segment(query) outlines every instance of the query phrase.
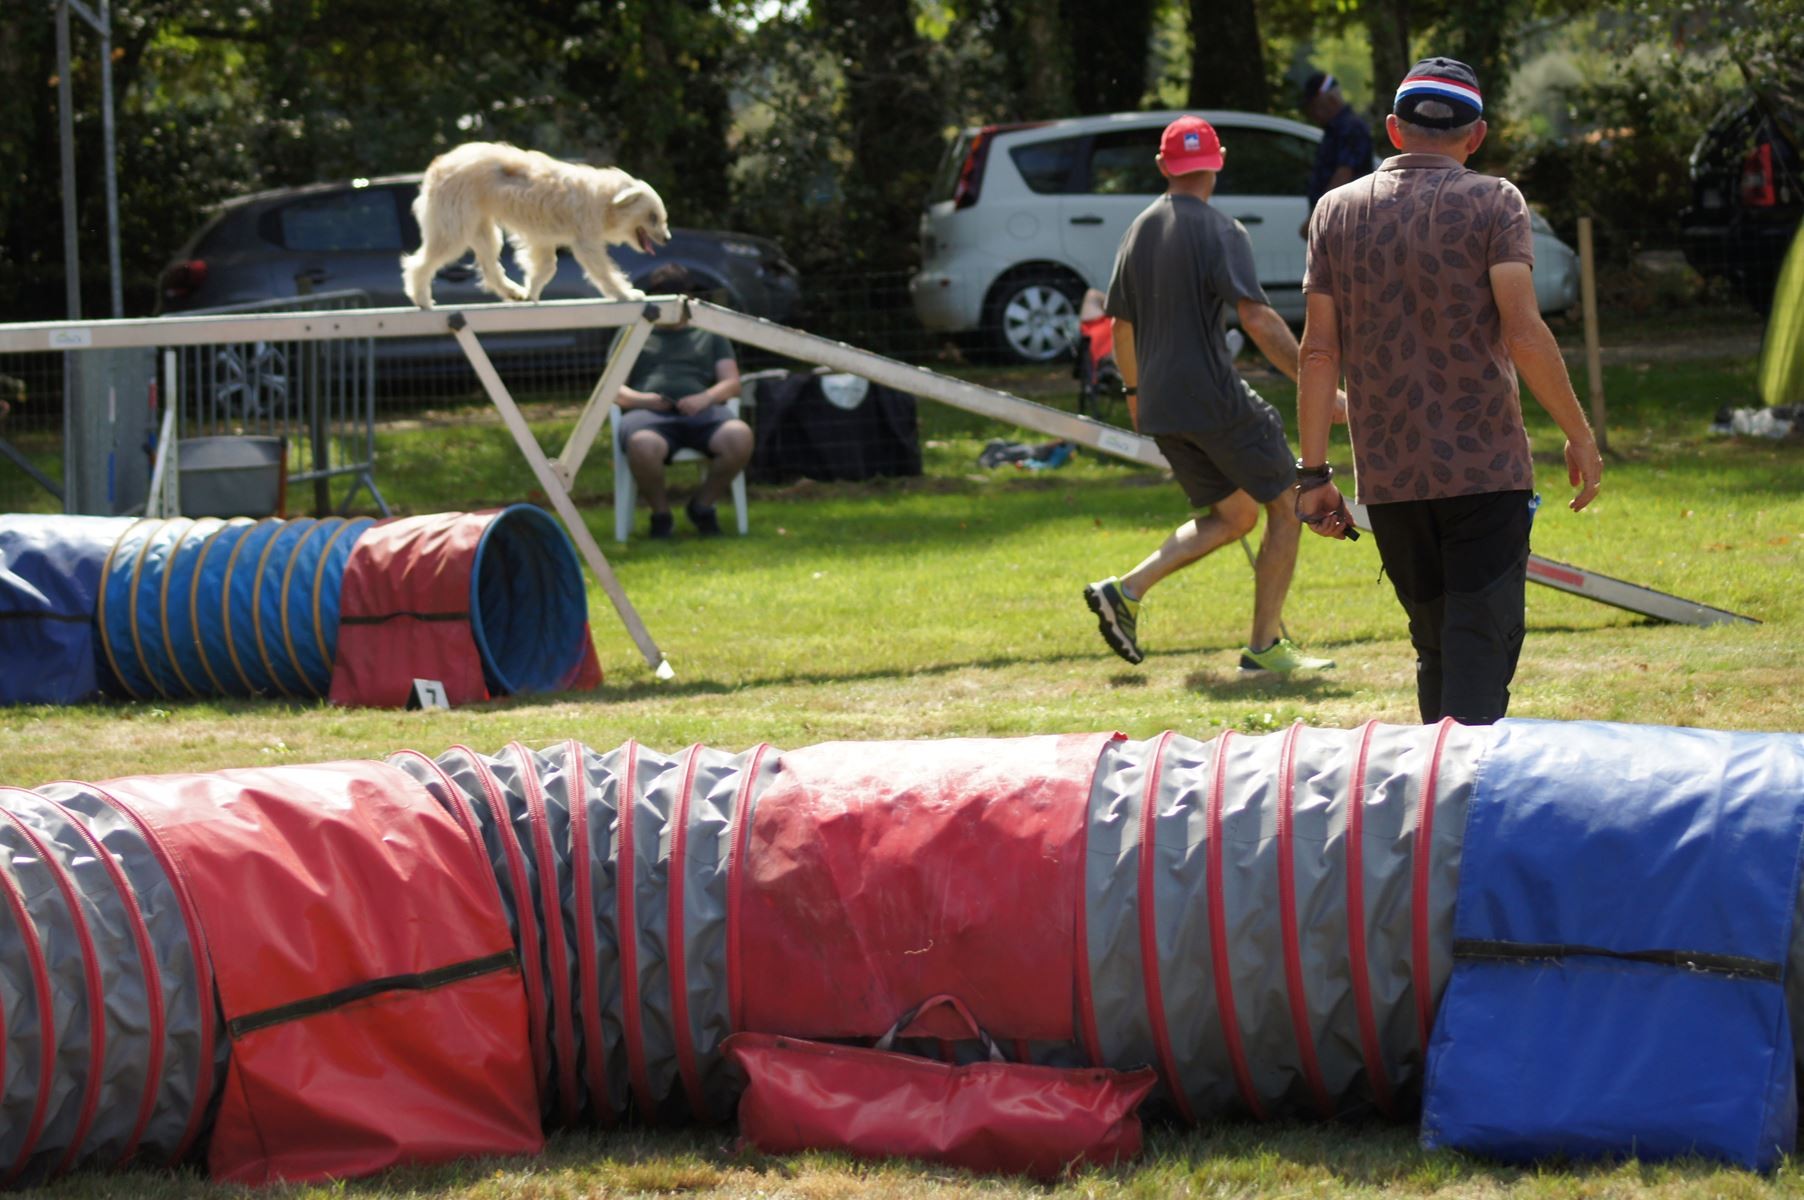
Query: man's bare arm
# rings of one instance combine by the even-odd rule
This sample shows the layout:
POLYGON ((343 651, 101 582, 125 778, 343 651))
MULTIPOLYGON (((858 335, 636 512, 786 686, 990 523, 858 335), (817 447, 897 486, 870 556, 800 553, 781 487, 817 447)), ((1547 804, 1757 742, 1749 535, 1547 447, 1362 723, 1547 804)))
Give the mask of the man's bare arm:
POLYGON ((1505 347, 1535 398, 1567 437, 1565 456, 1571 485, 1579 490, 1568 506, 1575 511, 1583 509, 1596 495, 1601 484, 1603 464, 1595 438, 1578 401, 1557 342, 1540 315, 1530 267, 1523 262, 1493 264, 1488 273, 1499 311, 1505 347))
MULTIPOLYGON (((1300 463, 1310 468, 1326 465, 1331 424, 1346 417, 1345 396, 1339 392, 1341 361, 1338 314, 1333 298, 1325 293, 1306 293, 1306 322, 1299 355, 1298 416, 1300 463)), ((1350 523, 1342 494, 1334 484, 1330 483, 1297 493, 1297 515, 1317 533, 1332 538, 1343 538, 1350 523)))
POLYGON ((1129 390, 1127 401, 1131 424, 1138 430, 1137 412, 1138 402, 1137 392, 1138 378, 1138 368, 1134 342, 1133 324, 1121 318, 1113 318, 1113 336, 1114 356, 1124 384, 1129 390))
POLYGON ((1237 311, 1241 327, 1280 372, 1293 381, 1298 379, 1299 345, 1289 326, 1279 314, 1268 305, 1242 298, 1237 302, 1237 311))

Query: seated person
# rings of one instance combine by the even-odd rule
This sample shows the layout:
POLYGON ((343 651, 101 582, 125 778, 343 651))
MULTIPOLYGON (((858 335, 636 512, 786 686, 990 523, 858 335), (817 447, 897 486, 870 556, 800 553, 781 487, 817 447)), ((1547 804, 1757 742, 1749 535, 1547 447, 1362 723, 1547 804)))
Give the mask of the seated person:
MULTIPOLYGON (((740 393, 740 375, 732 343, 717 334, 689 327, 686 320, 674 326, 660 326, 653 331, 617 397, 620 440, 638 489, 651 511, 649 537, 671 538, 674 524, 666 492, 665 467, 679 449, 693 449, 712 459, 701 485, 686 506, 687 516, 704 537, 721 533, 715 505, 751 459, 754 437, 748 425, 730 414, 724 403, 740 393)), ((695 294, 698 288, 691 274, 679 264, 656 269, 642 285, 650 295, 695 294)))

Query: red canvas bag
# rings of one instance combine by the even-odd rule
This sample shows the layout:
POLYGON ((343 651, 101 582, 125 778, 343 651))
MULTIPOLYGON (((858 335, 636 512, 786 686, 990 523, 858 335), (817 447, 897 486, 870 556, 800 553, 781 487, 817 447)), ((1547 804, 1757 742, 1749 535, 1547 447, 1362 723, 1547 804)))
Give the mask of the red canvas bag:
POLYGON ((957 999, 941 994, 903 1017, 873 1048, 816 1042, 765 1033, 736 1033, 722 1047, 748 1080, 737 1111, 742 1136, 761 1151, 774 1154, 833 1149, 864 1157, 912 1157, 981 1172, 1023 1174, 1052 1180, 1071 1167, 1113 1164, 1139 1155, 1143 1131, 1135 1110, 1157 1081, 1155 1070, 1069 1069, 1007 1062, 957 999), (976 1038, 984 1044, 990 1060, 958 1066, 889 1050, 899 1036, 976 1038), (958 1019, 949 1029, 941 1007, 958 1019))

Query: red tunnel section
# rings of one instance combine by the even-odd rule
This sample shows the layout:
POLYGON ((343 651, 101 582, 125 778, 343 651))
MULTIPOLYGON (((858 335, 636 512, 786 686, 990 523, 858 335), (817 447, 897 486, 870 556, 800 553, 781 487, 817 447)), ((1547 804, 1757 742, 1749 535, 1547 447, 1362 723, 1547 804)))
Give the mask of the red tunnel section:
MULTIPOLYGON (((740 827, 731 871, 728 945, 734 1028, 817 1037, 876 1037, 926 996, 949 993, 966 1001, 980 1025, 1026 1041, 1076 1041, 1077 915, 1081 911, 1086 800, 1106 734, 918 743, 824 745, 783 755, 782 768, 740 827)), ((967 1036, 954 1024, 942 1036, 967 1036)))
POLYGON ((196 917, 230 1048, 207 1157, 212 1176, 229 1181, 315 1180, 364 1174, 402 1163, 438 1161, 479 1153, 532 1153, 542 1146, 518 963, 494 881, 471 833, 408 775, 383 763, 359 762, 298 768, 128 779, 109 784, 108 796, 137 815, 180 872, 183 898, 196 917))

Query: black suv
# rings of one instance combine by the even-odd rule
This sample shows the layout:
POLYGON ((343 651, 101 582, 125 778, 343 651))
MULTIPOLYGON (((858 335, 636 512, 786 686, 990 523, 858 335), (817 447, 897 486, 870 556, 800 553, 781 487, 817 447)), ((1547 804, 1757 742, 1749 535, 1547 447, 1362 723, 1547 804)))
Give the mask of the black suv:
POLYGON ((1749 71, 1755 81, 1748 94, 1720 111, 1695 147, 1690 161, 1694 203, 1681 217, 1687 260, 1702 274, 1727 278, 1744 299, 1764 314, 1770 309, 1780 269, 1804 214, 1804 99, 1796 93, 1797 83, 1778 70, 1768 73, 1776 82, 1761 82, 1761 74, 1749 71))
MULTIPOLYGON (((410 306, 402 288, 400 256, 419 247, 420 235, 411 210, 421 176, 414 174, 274 190, 225 201, 174 257, 160 276, 157 315, 170 315, 346 290, 365 293, 375 307, 410 306)), ((621 270, 638 286, 659 265, 676 262, 688 268, 706 297, 746 313, 789 324, 799 308, 799 275, 776 242, 752 235, 678 228, 654 258, 624 245, 608 248, 621 270)), ((520 354, 567 349, 604 353, 606 341, 593 331, 565 330, 494 337, 491 353, 520 354)), ((474 263, 469 256, 439 272, 432 289, 436 303, 445 308, 497 300, 477 286, 474 263)), ((400 339, 381 343, 380 355, 387 364, 428 368, 434 359, 462 360, 455 347, 442 339, 400 339)), ((543 293, 545 299, 597 298, 599 294, 568 255, 560 253, 557 273, 543 293)), ((522 275, 507 249, 502 264, 517 281, 522 275)))

